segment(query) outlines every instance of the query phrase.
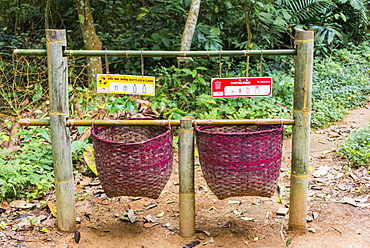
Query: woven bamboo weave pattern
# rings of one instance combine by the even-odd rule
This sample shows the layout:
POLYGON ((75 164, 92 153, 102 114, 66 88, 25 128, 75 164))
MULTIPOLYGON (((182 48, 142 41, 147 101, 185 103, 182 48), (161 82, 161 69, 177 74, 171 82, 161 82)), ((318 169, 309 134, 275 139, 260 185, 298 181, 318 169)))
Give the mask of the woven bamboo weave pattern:
POLYGON ((158 198, 169 178, 172 170, 172 163, 173 159, 172 148, 172 134, 170 128, 159 126, 119 126, 115 127, 92 127, 93 143, 95 154, 96 164, 100 180, 104 190, 108 197, 125 196, 140 196, 152 198, 158 198))
POLYGON ((214 126, 196 127, 196 137, 200 162, 205 179, 209 187, 216 196, 220 199, 236 196, 260 196, 271 197, 276 189, 277 182, 280 171, 282 151, 283 125, 263 125, 241 126, 224 126, 220 127, 214 126))

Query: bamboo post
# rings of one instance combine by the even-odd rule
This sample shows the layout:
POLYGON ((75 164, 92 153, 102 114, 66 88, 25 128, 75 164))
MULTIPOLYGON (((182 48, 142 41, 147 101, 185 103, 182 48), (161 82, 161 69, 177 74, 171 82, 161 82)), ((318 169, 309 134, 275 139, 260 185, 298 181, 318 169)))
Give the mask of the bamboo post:
POLYGON ((70 136, 69 130, 66 125, 66 119, 68 116, 68 81, 67 58, 63 56, 63 49, 66 45, 66 34, 65 30, 58 30, 46 29, 46 35, 47 47, 49 91, 50 105, 50 121, 52 149, 54 173, 54 178, 56 194, 57 216, 57 226, 61 231, 74 232, 76 228, 75 213, 75 199, 73 173, 70 136))
POLYGON ((292 159, 291 178, 290 201, 289 229, 295 231, 302 232, 306 232, 306 219, 307 207, 308 185, 309 154, 310 138, 311 101, 312 83, 313 58, 314 40, 314 31, 297 31, 295 43, 297 47, 297 55, 295 59, 294 97, 293 110, 293 116, 295 121, 292 132, 292 159))
POLYGON ((194 136, 191 117, 183 117, 180 119, 179 140, 179 144, 178 146, 179 152, 179 219, 180 235, 183 237, 192 237, 195 233, 195 202, 194 179, 194 136))

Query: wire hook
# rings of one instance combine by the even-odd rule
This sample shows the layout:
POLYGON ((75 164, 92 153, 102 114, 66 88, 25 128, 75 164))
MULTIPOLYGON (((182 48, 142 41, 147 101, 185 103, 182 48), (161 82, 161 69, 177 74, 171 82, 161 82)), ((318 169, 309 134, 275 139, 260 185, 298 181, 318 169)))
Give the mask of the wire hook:
POLYGON ((222 76, 222 48, 219 52, 219 75, 221 79, 222 76))
POLYGON ((141 73, 143 77, 144 75, 144 61, 143 54, 143 50, 141 50, 141 73))
POLYGON ((263 52, 261 48, 260 62, 260 77, 262 77, 263 71, 262 60, 263 62, 263 52))
POLYGON ((109 74, 110 74, 109 71, 109 63, 107 53, 107 49, 105 49, 105 65, 106 73, 109 74))

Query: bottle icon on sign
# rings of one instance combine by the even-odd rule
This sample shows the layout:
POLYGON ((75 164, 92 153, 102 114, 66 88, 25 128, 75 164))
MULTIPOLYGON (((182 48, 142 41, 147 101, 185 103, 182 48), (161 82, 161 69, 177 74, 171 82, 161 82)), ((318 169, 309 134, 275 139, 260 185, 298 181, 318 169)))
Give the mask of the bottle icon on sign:
POLYGON ((133 86, 133 93, 136 93, 137 91, 137 87, 135 83, 133 86))
POLYGON ((146 93, 146 88, 145 83, 142 88, 142 93, 146 93))
POLYGON ((260 93, 260 89, 259 86, 256 86, 255 89, 255 93, 258 94, 260 93))

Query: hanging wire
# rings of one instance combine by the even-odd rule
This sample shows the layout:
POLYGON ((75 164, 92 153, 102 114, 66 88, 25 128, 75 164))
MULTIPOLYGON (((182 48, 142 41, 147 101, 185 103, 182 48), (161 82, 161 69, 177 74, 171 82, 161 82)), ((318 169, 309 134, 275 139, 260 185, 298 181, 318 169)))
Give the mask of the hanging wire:
POLYGON ((109 63, 107 53, 107 49, 105 49, 105 69, 107 74, 111 74, 109 72, 109 63))
POLYGON ((263 67, 262 63, 263 59, 263 53, 261 48, 260 62, 260 74, 259 72, 260 75, 258 76, 262 77, 263 73, 263 67))
POLYGON ((219 73, 220 79, 222 76, 222 55, 221 57, 222 50, 220 50, 219 53, 219 73))
POLYGON ((144 61, 143 54, 143 50, 141 50, 141 73, 143 77, 144 75, 144 61))

